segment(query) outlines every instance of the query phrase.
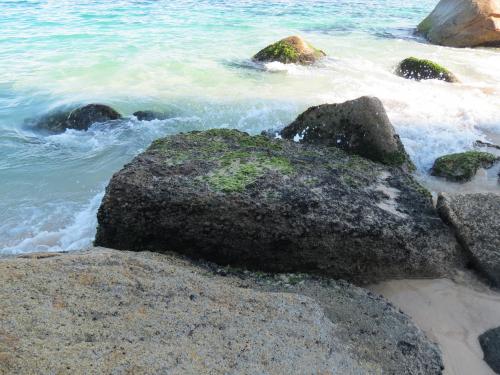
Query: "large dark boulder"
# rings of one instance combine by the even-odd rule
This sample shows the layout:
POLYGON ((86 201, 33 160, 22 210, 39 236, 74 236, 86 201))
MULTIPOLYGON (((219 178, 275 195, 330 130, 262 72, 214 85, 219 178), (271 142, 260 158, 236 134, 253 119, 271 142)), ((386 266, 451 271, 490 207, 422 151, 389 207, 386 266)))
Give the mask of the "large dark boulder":
POLYGON ((471 260, 472 265, 489 279, 495 286, 500 286, 500 195, 491 193, 459 194, 449 194, 441 193, 438 199, 438 210, 443 219, 451 225, 455 231, 458 239, 467 252, 471 260))
POLYGON ((418 81, 432 79, 442 80, 448 82, 458 82, 458 80, 454 74, 442 66, 430 60, 420 59, 413 57, 402 60, 396 70, 396 74, 404 78, 416 80, 418 81))
POLYGON ((498 374, 500 374, 500 327, 498 327, 487 331, 479 336, 479 342, 484 354, 484 359, 493 370, 498 374))
POLYGON ((316 48, 299 36, 290 36, 268 46, 257 53, 253 58, 254 61, 263 62, 280 62, 284 64, 293 63, 305 65, 311 64, 326 56, 324 52, 316 48))
POLYGON ((430 173, 434 176, 443 177, 449 180, 457 182, 463 182, 470 181, 475 176, 477 171, 481 168, 491 168, 500 158, 488 152, 472 151, 465 152, 441 156, 435 161, 430 173))
POLYGON ((388 117, 382 102, 376 97, 365 96, 354 100, 336 104, 325 104, 309 108, 292 123, 281 131, 282 137, 286 139, 296 139, 303 143, 319 144, 337 147, 375 161, 389 165, 402 167, 407 170, 413 170, 414 166, 405 150, 388 117))
POLYGON ((335 148, 270 139, 264 136, 253 136, 234 130, 219 129, 202 132, 192 132, 158 140, 115 175, 110 182, 98 213, 98 227, 95 244, 120 249, 135 250, 174 251, 192 256, 205 258, 224 265, 228 264, 269 271, 302 271, 359 281, 371 281, 393 277, 436 276, 446 273, 449 264, 457 261, 457 244, 452 234, 439 218, 432 204, 431 195, 409 175, 397 168, 390 168, 335 148))
POLYGON ((67 129, 86 130, 94 123, 103 122, 120 119, 122 116, 114 109, 108 106, 100 104, 90 104, 71 110, 57 110, 46 115, 37 121, 35 126, 39 129, 57 133, 63 132, 67 129))

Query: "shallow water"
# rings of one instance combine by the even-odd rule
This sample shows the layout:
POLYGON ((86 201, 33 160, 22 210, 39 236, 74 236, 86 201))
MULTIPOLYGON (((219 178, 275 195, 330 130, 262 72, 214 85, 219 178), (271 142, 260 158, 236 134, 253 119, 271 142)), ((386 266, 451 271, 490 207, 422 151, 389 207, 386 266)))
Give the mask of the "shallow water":
POLYGON ((40 1, 0 0, 0 209, 0 253, 76 249, 90 245, 95 233, 95 215, 107 183, 112 174, 158 137, 183 131, 216 127, 233 127, 255 134, 265 129, 283 127, 309 106, 327 102, 338 102, 366 95, 376 95, 384 102, 390 117, 425 181, 428 170, 438 155, 471 148, 476 139, 489 140, 500 132, 500 49, 456 49, 429 45, 413 35, 413 28, 434 6, 437 1, 423 0, 407 6, 396 0, 353 0, 300 2, 296 0, 278 1, 131 1, 40 1), (130 117, 110 127, 100 124, 86 132, 70 131, 59 135, 45 136, 24 125, 24 119, 36 117, 58 106, 100 101, 113 106, 127 116, 139 109, 167 110, 175 117, 165 121, 139 122, 130 117), (274 64, 259 66, 251 63, 249 57, 270 42, 291 34, 301 34, 330 56, 312 68, 274 64), (415 82, 398 78, 391 72, 400 59, 413 55, 436 60, 451 69, 462 80, 459 85, 435 81, 415 82))

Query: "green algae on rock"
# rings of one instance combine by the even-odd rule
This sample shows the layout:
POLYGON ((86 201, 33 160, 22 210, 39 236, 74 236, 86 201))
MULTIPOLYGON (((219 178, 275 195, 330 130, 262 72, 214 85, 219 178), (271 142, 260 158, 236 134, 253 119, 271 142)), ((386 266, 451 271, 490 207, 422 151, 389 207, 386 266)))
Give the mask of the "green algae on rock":
POLYGON ((435 276, 445 274, 450 265, 458 261, 456 243, 450 230, 440 220, 432 204, 431 197, 420 189, 414 178, 401 169, 384 165, 327 145, 303 144, 281 139, 271 139, 264 136, 252 136, 236 130, 216 129, 208 131, 180 134, 158 140, 115 175, 110 182, 98 213, 98 227, 95 244, 125 250, 173 251, 223 264, 274 272, 309 272, 347 279, 369 281, 402 276, 435 276))
POLYGON ((276 61, 285 64, 293 63, 306 65, 313 63, 326 55, 324 52, 316 48, 300 37, 296 36, 290 36, 266 47, 257 53, 253 58, 255 61, 264 62, 269 62, 276 61))
POLYGON ((396 74, 404 78, 416 80, 418 81, 432 79, 442 80, 448 82, 458 82, 456 76, 447 69, 432 61, 413 57, 409 57, 400 62, 396 70, 396 74))
POLYGON ((479 168, 490 168, 499 158, 493 154, 485 152, 473 151, 467 151, 469 152, 457 153, 443 156, 437 159, 432 167, 431 174, 435 176, 442 177, 452 181, 463 182, 471 180, 475 175, 479 168))

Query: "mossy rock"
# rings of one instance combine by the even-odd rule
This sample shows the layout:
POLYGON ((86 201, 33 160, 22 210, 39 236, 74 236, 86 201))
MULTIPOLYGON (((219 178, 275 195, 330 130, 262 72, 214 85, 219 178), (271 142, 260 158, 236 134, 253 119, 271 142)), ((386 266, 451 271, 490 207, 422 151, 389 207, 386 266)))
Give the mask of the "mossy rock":
POLYGON ((253 60, 261 62, 271 62, 276 61, 285 64, 293 63, 306 65, 313 63, 326 55, 324 52, 316 48, 300 37, 296 36, 290 36, 266 47, 257 53, 253 58, 253 60))
POLYGON ((456 76, 447 69, 432 61, 413 57, 406 58, 397 67, 396 74, 403 78, 416 80, 418 81, 432 79, 442 80, 448 82, 458 82, 456 76))
POLYGON ((470 181, 475 175, 479 168, 490 168, 499 158, 493 154, 485 152, 473 151, 467 151, 469 152, 457 153, 443 156, 437 159, 432 167, 431 174, 435 176, 443 177, 452 181, 463 182, 470 181))
POLYGON ((373 162, 335 147, 323 145, 301 144, 291 141, 250 135, 236 130, 215 129, 207 131, 185 133, 157 140, 144 152, 113 176, 99 210, 96 244, 126 250, 175 251, 189 256, 208 259, 223 265, 251 268, 259 271, 309 272, 353 280, 372 280, 390 277, 440 275, 445 263, 454 258, 455 247, 453 235, 437 216, 430 196, 423 191, 413 177, 400 169, 373 162))

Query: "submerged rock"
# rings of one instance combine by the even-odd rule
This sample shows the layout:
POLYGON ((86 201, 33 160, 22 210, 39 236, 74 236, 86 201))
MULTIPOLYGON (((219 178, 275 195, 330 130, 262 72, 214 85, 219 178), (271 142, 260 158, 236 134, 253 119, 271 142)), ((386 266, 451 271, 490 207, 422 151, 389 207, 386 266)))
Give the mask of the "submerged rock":
POLYGON ((7 373, 120 373, 149 374, 154 373, 187 374, 369 374, 441 375, 442 365, 440 351, 408 318, 382 298, 346 283, 314 279, 303 275, 257 275, 246 273, 242 278, 229 273, 224 277, 216 275, 208 265, 196 265, 177 257, 146 252, 135 253, 93 248, 91 251, 65 254, 42 259, 9 259, 0 261, 0 297, 2 301, 2 325, 0 331, 0 373, 7 373), (301 280, 294 286, 289 285, 291 277, 301 280))
POLYGON ((442 80, 448 82, 458 82, 458 80, 453 73, 452 73, 447 69, 429 60, 414 58, 416 57, 409 57, 411 58, 404 59, 398 66, 396 70, 396 74, 404 78, 416 80, 418 81, 432 79, 442 80))
POLYGON ((483 351, 484 355, 484 361, 498 374, 500 374, 500 327, 498 327, 487 331, 479 336, 479 342, 483 351))
POLYGON ((435 161, 431 171, 432 175, 445 178, 452 181, 464 182, 469 181, 474 177, 479 168, 490 168, 500 159, 493 154, 485 152, 473 151, 469 151, 467 152, 459 153, 447 155, 440 157, 435 161))
POLYGON ((235 130, 216 129, 203 132, 192 132, 158 140, 111 179, 99 211, 96 245, 132 250, 174 251, 195 257, 208 259, 224 265, 229 264, 262 270, 283 272, 296 271, 312 272, 352 280, 370 281, 394 277, 442 275, 457 256, 455 239, 447 227, 441 222, 433 206, 430 194, 409 175, 397 168, 390 168, 331 147, 303 144, 282 140, 271 140, 264 136, 252 136, 235 130))
POLYGON ((452 226, 459 241, 467 252, 474 267, 485 275, 495 286, 500 286, 500 195, 489 193, 461 194, 455 194, 451 195, 443 193, 439 196, 437 206, 439 213, 444 220, 452 226))
POLYGON ((301 143, 319 144, 337 147, 375 161, 389 165, 403 167, 409 171, 415 168, 404 148, 389 119, 382 103, 378 98, 365 96, 357 99, 338 104, 325 104, 310 108, 299 116, 293 123, 283 129, 281 134, 284 139, 300 139, 301 143))
POLYGON ((145 111, 138 111, 133 113, 133 117, 134 116, 140 121, 164 120, 172 117, 167 113, 147 110, 145 111))
POLYGON ((418 25, 418 29, 431 43, 448 46, 457 47, 492 46, 500 46, 500 2, 497 0, 441 0, 431 14, 418 25))
POLYGON ((285 64, 292 63, 308 65, 327 55, 324 52, 314 47, 309 43, 300 37, 296 36, 290 36, 268 46, 257 53, 253 58, 255 61, 264 62, 269 62, 276 61, 285 64))
POLYGON ((43 117, 36 123, 36 127, 40 129, 58 133, 59 132, 63 132, 67 129, 83 130, 87 130, 93 123, 104 122, 121 118, 120 114, 112 108, 108 106, 100 104, 89 104, 70 111, 65 110, 59 111, 55 111, 43 117))

